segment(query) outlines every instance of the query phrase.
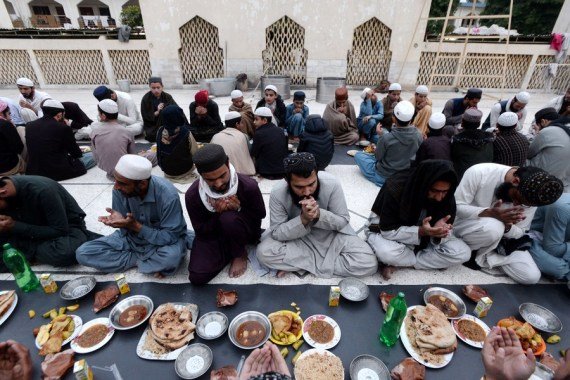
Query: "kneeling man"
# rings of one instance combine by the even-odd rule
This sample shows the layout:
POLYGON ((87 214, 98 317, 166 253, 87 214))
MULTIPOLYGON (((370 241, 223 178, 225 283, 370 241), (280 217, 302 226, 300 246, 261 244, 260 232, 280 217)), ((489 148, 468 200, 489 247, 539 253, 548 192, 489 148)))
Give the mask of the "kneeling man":
POLYGON ((451 162, 446 160, 425 160, 420 163, 417 168, 398 173, 387 181, 379 193, 371 209, 379 218, 379 224, 371 223, 368 241, 381 263, 388 266, 411 267, 418 269, 440 269, 463 263, 469 260, 471 251, 465 243, 453 236, 452 229, 456 213, 456 206, 454 194, 458 181, 451 162))
POLYGON ((287 272, 305 270, 317 276, 328 278, 335 276, 367 276, 377 272, 377 260, 368 244, 358 237, 349 223, 350 218, 341 185, 333 176, 325 172, 318 172, 314 155, 305 152, 292 154, 284 160, 286 179, 273 187, 270 197, 270 229, 264 236, 257 249, 257 256, 260 262, 270 268, 277 270, 280 277, 287 272))
POLYGON ((186 253, 186 244, 187 230, 177 190, 167 179, 151 176, 152 163, 145 158, 137 155, 127 154, 120 158, 113 173, 115 181, 112 197, 112 208, 106 208, 110 215, 99 217, 99 221, 108 226, 119 229, 112 234, 84 244, 76 252, 77 261, 81 264, 99 269, 104 272, 121 272, 136 266, 141 273, 153 274, 157 277, 174 274, 186 253))
POLYGON ((544 206, 554 203, 563 193, 563 184, 559 179, 536 167, 513 167, 491 163, 473 165, 465 173, 455 193, 457 205, 457 218, 454 231, 476 254, 468 266, 486 268, 499 268, 516 282, 524 284, 534 284, 540 280, 541 273, 528 250, 527 244, 531 241, 525 234, 529 228, 537 206, 544 206))
POLYGON ((239 277, 245 272, 247 265, 246 244, 256 244, 261 234, 261 222, 266 214, 265 207, 261 192, 256 181, 245 175, 236 172, 222 146, 215 144, 207 144, 196 152, 193 158, 200 177, 199 181, 195 181, 188 190, 185 197, 186 206, 195 234, 189 262, 189 280, 194 284, 205 284, 215 277, 230 262, 229 277, 239 277))

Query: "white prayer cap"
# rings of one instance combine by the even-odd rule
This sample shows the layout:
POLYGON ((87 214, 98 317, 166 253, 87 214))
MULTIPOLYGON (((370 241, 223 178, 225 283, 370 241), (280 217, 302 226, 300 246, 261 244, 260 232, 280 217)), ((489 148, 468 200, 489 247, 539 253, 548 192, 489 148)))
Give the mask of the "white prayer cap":
POLYGON ((446 122, 446 118, 444 114, 442 113, 436 113, 432 114, 429 120, 429 126, 431 129, 438 130, 444 127, 444 126, 446 122))
POLYGON ((115 171, 122 176, 128 179, 135 180, 144 180, 149 179, 151 175, 152 165, 150 161, 146 158, 138 155, 132 154, 124 154, 119 160, 115 167, 115 171))
POLYGON ((230 95, 232 100, 241 97, 243 97, 243 95, 242 91, 236 89, 236 90, 231 91, 231 93, 230 95))
POLYGON ((265 107, 260 107, 255 110, 254 115, 263 117, 267 117, 269 118, 273 117, 272 111, 269 108, 265 107))
POLYGON ((400 84, 398 83, 393 83, 391 84, 390 85, 388 91, 401 91, 402 89, 400 84))
POLYGON ((520 91, 516 96, 517 101, 524 104, 528 104, 528 103, 530 99, 530 95, 529 93, 525 91, 520 91))
POLYGON ((499 117, 497 122, 500 126, 507 127, 511 127, 516 126, 518 122, 518 115, 512 112, 503 112, 499 117))
POLYGON ((103 111, 109 114, 113 114, 118 113, 118 106, 116 102, 110 99, 104 99, 98 103, 99 108, 103 111))
POLYGON ((30 87, 34 87, 34 85, 33 81, 28 78, 24 77, 20 77, 22 78, 17 79, 16 84, 19 86, 30 87))
POLYGON ((267 85, 264 90, 264 91, 268 90, 272 90, 273 91, 277 94, 278 94, 278 91, 276 86, 272 85, 267 85))
POLYGON ((42 108, 48 108, 59 109, 64 110, 64 107, 61 102, 58 101, 53 99, 48 99, 43 102, 42 108))
POLYGON ((422 95, 428 95, 429 91, 428 87, 424 85, 419 85, 416 89, 415 93, 422 95))
POLYGON ((367 95, 372 91, 370 88, 365 88, 362 92, 360 96, 363 100, 366 99, 367 95))
POLYGON ((400 101, 396 106, 394 109, 394 116, 399 120, 403 122, 407 122, 411 120, 415 112, 415 107, 408 101, 400 101))
POLYGON ((239 118, 241 118, 241 114, 239 112, 235 111, 231 111, 225 114, 225 121, 231 120, 239 118))

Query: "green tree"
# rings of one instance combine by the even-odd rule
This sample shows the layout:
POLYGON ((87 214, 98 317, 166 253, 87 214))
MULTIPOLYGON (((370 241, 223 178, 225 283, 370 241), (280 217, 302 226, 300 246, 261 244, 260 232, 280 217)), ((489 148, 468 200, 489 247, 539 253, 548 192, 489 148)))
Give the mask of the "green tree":
POLYGON ((123 25, 127 25, 132 28, 139 27, 143 27, 143 20, 139 5, 134 5, 124 7, 121 13, 121 21, 123 25))
MULTIPOLYGON (((430 10, 429 17, 446 17, 447 11, 449 4, 449 0, 432 0, 430 10)), ((428 21, 426 33, 429 34, 440 34, 444 25, 444 21, 428 21)), ((453 15, 457 8, 458 4, 458 0, 454 0, 450 14, 453 15)), ((453 23, 453 19, 448 22, 447 33, 451 32, 453 23)))
MULTIPOLYGON (((543 35, 551 33, 562 6, 565 0, 517 0, 513 2, 513 11, 511 23, 511 29, 516 29, 518 33, 525 35, 543 35)), ((509 15, 510 0, 488 0, 485 8, 482 13, 485 15, 509 15)), ((496 24, 506 28, 508 25, 508 19, 489 19, 485 20, 481 20, 481 25, 489 26, 496 24)))

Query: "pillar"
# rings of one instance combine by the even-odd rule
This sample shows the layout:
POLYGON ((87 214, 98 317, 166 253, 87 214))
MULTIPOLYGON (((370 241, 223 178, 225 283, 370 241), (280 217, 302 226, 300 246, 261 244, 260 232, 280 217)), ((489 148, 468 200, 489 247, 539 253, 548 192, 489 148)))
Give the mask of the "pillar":
POLYGON ((12 29, 13 25, 10 16, 6 7, 4 1, 0 0, 0 28, 7 29, 12 29))
POLYGON ((32 0, 7 0, 11 2, 17 15, 20 17, 25 27, 32 27, 31 19, 32 15, 31 9, 29 4, 32 0))
POLYGON ((117 27, 122 26, 121 19, 122 6, 128 2, 128 0, 99 0, 103 3, 106 4, 109 8, 110 13, 110 17, 114 19, 116 22, 117 27))
POLYGON ((79 29, 79 22, 78 20, 80 16, 78 6, 81 0, 54 0, 63 6, 65 14, 70 20, 72 25, 74 29, 79 29))

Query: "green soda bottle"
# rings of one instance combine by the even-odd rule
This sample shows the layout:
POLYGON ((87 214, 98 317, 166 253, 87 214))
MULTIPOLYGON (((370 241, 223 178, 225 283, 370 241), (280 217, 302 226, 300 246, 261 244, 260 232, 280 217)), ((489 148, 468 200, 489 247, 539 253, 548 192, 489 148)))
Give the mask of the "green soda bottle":
POLYGON ((40 283, 37 277, 31 268, 28 262, 22 253, 13 247, 8 243, 3 245, 4 252, 3 253, 3 260, 6 266, 15 277, 18 287, 25 292, 29 292, 34 290, 40 286, 40 283))
POLYGON ((397 296, 392 299, 389 304, 381 329, 379 336, 379 341, 389 347, 393 346, 399 338, 401 326, 407 312, 407 307, 403 292, 399 292, 397 296))

